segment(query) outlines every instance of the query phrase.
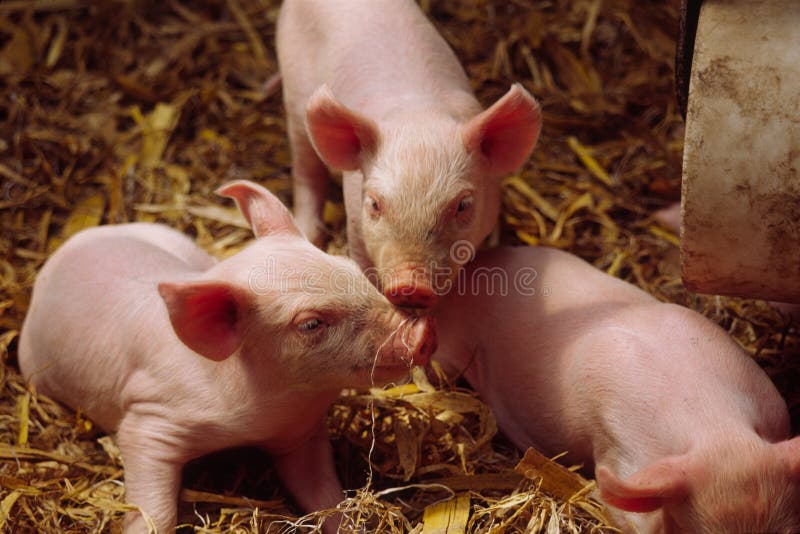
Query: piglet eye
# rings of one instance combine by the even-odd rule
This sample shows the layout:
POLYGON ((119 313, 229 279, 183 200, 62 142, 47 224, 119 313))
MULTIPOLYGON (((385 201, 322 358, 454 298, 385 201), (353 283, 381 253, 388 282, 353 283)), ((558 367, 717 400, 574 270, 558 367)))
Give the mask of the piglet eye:
POLYGON ((366 196, 365 202, 369 213, 372 218, 376 219, 381 216, 382 209, 380 201, 377 198, 370 194, 366 196))
POLYGON ((457 213, 462 213, 468 210, 472 206, 473 202, 473 196, 467 196, 462 198, 459 203, 457 209, 457 213))
POLYGON ((323 330, 326 325, 325 321, 316 313, 312 312, 301 312, 294 320, 293 322, 298 331, 304 334, 317 333, 323 330))
POLYGON ((299 329, 304 332, 310 332, 316 330, 321 327, 323 323, 320 319, 314 318, 315 319, 310 319, 298 325, 299 329))

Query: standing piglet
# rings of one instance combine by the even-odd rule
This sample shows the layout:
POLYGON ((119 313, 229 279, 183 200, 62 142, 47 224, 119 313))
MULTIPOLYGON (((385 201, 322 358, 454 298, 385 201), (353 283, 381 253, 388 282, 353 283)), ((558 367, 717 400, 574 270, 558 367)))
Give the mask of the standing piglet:
POLYGON ((499 426, 520 449, 532 446, 551 454, 569 451, 565 461, 582 464, 596 475, 601 498, 616 510, 616 516, 625 531, 698 533, 767 532, 800 532, 800 439, 791 439, 787 406, 765 373, 720 327, 695 312, 679 306, 659 302, 638 288, 601 272, 574 256, 549 248, 508 248, 487 251, 468 267, 458 285, 435 309, 440 344, 436 357, 457 374, 461 372, 495 411, 499 426))
MULTIPOLYGON (((383 381, 403 375, 412 363, 426 362, 435 342, 430 319, 407 320, 369 283, 352 260, 325 255, 304 238, 284 206, 268 190, 243 180, 221 187, 220 194, 234 198, 258 238, 252 245, 218 263, 180 233, 163 226, 145 223, 91 228, 71 238, 49 260, 36 279, 31 306, 22 329, 19 354, 21 371, 40 391, 86 413, 106 430, 115 431, 125 465, 126 500, 149 516, 160 533, 174 528, 182 467, 188 460, 216 450, 241 445, 261 446, 274 457, 279 476, 303 508, 310 511, 337 505, 343 495, 333 464, 324 424, 325 412, 342 387, 383 381)), ((144 532, 147 519, 137 512, 126 517, 126 532, 144 532)), ((336 530, 333 521, 327 521, 327 531, 336 530)))
POLYGON ((499 210, 501 177, 524 164, 539 137, 541 121, 540 110, 534 98, 517 83, 491 107, 483 112, 454 53, 412 0, 284 0, 277 26, 277 44, 292 155, 295 211, 300 227, 312 241, 320 242, 320 218, 328 182, 327 166, 344 172, 343 182, 350 254, 364 269, 368 269, 386 296, 397 305, 426 308, 432 305, 445 284, 471 256, 463 253, 451 254, 454 243, 476 248, 494 228, 499 210))

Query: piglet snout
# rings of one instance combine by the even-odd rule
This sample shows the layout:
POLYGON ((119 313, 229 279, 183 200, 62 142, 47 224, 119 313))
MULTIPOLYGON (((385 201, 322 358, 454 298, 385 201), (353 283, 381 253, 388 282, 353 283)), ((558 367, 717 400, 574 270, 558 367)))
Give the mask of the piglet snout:
POLYGON ((414 365, 425 365, 437 348, 437 341, 435 323, 433 317, 427 316, 413 319, 413 323, 409 330, 409 351, 413 359, 414 365))
POLYGON ((437 296, 430 288, 410 285, 403 285, 401 286, 393 286, 386 289, 384 294, 389 301, 396 306, 410 308, 429 308, 433 306, 437 300, 437 296))
POLYGON ((382 366, 413 365, 425 365, 438 346, 434 318, 427 316, 405 318, 403 324, 393 333, 392 337, 383 347, 379 356, 379 361, 382 366))
POLYGON ((384 288, 384 296, 393 304, 398 307, 415 308, 430 308, 436 303, 438 296, 432 287, 428 276, 424 269, 407 269, 395 272, 384 288))

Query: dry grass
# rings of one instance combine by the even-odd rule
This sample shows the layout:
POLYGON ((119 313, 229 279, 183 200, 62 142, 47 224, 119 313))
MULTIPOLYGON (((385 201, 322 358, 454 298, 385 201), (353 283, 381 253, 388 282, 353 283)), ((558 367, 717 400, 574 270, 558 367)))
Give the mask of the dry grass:
MULTIPOLYGON (((256 179, 289 201, 289 159, 280 95, 267 81, 276 71, 273 41, 276 0, 151 1, 30 0, 0 3, 0 351, 5 361, 0 374, 0 525, 13 532, 118 532, 124 511, 121 461, 112 440, 80 415, 28 389, 16 370, 16 342, 36 272, 51 251, 69 235, 86 226, 131 221, 160 221, 187 232, 213 254, 224 255, 251 238, 247 230, 237 226, 230 207, 211 193, 222 182, 237 178, 256 179)), ((505 186, 502 242, 552 245, 570 251, 666 300, 695 308, 726 328, 771 375, 789 403, 795 421, 798 414, 798 337, 795 327, 764 302, 697 296, 684 290, 678 277, 677 236, 652 220, 653 211, 678 199, 683 128, 673 94, 673 36, 677 27, 678 1, 422 0, 421 4, 459 55, 482 102, 491 103, 515 80, 524 83, 543 103, 545 127, 533 160, 505 186)), ((603 514, 579 478, 530 456, 515 473, 520 456, 496 431, 493 416, 473 393, 442 382, 434 388, 418 373, 413 384, 387 391, 347 392, 331 410, 330 427, 344 483, 355 490, 341 506, 351 527, 361 531, 433 532, 444 513, 471 532, 605 532, 603 514)), ((298 519, 263 454, 239 449, 202 459, 186 467, 180 520, 200 532, 288 532, 312 530, 316 517, 298 519)), ((337 251, 343 246, 341 201, 332 197, 327 214, 337 251)))

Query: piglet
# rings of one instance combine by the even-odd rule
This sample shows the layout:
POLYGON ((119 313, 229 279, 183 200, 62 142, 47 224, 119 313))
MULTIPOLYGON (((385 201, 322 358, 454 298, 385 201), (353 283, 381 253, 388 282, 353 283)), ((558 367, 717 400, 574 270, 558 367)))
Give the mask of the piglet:
POLYGON ((655 532, 800 532, 800 440, 791 438, 787 405, 764 372, 723 329, 692 310, 660 302, 634 286, 609 276, 568 253, 542 247, 496 249, 483 253, 466 269, 454 290, 435 308, 440 347, 435 357, 454 373, 462 373, 494 410, 500 427, 521 450, 532 446, 552 455, 568 450, 567 463, 581 464, 596 475, 600 496, 611 508, 624 531, 655 532))
POLYGON ((312 241, 321 242, 320 218, 329 179, 326 166, 342 171, 350 253, 395 305, 429 308, 476 248, 494 228, 499 210, 501 177, 524 164, 540 133, 541 117, 537 101, 518 83, 488 109, 483 112, 454 53, 412 0, 284 0, 277 25, 277 48, 292 156, 295 211, 299 225, 312 241))
MULTIPOLYGON (((279 477, 304 510, 310 511, 335 506, 344 497, 334 467, 324 421, 325 412, 343 387, 365 385, 402 376, 412 363, 425 363, 436 344, 431 319, 410 320, 400 313, 372 286, 352 260, 327 255, 307 242, 280 201, 265 189, 245 180, 224 185, 217 193, 234 199, 258 238, 248 247, 218 263, 180 233, 161 225, 141 223, 88 229, 71 238, 49 259, 37 277, 29 312, 22 328, 19 352, 21 372, 39 391, 85 412, 107 431, 115 431, 125 465, 126 500, 139 507, 161 533, 174 529, 182 466, 191 459, 219 449, 245 445, 261 446, 274 457, 279 477)), ((144 532, 147 522, 141 513, 127 515, 125 532, 144 532)), ((325 530, 333 532, 337 526, 329 519, 325 530)))

